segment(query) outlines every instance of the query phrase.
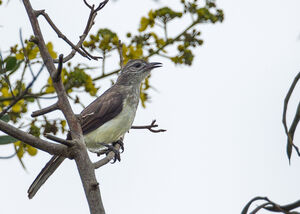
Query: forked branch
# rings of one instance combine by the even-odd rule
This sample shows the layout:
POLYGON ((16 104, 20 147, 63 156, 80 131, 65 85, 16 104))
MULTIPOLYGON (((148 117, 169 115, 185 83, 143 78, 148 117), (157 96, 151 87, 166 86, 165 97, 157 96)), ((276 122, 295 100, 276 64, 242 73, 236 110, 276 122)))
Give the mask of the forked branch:
MULTIPOLYGON (((98 7, 95 10, 95 6, 93 5, 88 4, 86 0, 84 0, 85 5, 90 9, 90 12, 88 20, 85 28, 81 36, 79 36, 79 40, 75 46, 72 42, 72 46, 70 41, 68 42, 65 40, 72 48, 72 50, 63 60, 63 62, 66 62, 73 58, 78 50, 79 50, 81 55, 84 54, 83 56, 87 58, 90 58, 96 60, 103 57, 95 56, 93 56, 86 51, 82 46, 82 45, 91 29, 94 23, 95 18, 98 12, 107 4, 109 0, 104 0, 103 2, 99 3, 98 7)), ((63 35, 56 27, 57 30, 56 30, 52 27, 50 23, 48 22, 52 28, 53 28, 57 34, 62 36, 65 38, 67 38, 68 37, 64 36, 63 35), (59 34, 57 33, 60 32, 59 34)), ((58 60, 54 60, 53 59, 54 63, 58 63, 58 60)), ((48 16, 49 20, 52 20, 49 18, 48 16)))
POLYGON ((300 200, 297 201, 290 204, 284 205, 280 205, 272 201, 266 197, 255 197, 246 204, 241 213, 242 214, 253 214, 257 213, 261 210, 263 209, 272 212, 288 214, 299 214, 299 212, 293 211, 296 209, 300 207, 300 200), (250 208, 253 203, 258 201, 263 201, 263 203, 250 212, 250 208))
POLYGON ((165 132, 167 130, 163 129, 154 129, 152 128, 156 128, 159 126, 156 124, 156 120, 153 120, 150 125, 140 126, 132 126, 131 129, 147 129, 152 132, 155 133, 161 132, 165 132))

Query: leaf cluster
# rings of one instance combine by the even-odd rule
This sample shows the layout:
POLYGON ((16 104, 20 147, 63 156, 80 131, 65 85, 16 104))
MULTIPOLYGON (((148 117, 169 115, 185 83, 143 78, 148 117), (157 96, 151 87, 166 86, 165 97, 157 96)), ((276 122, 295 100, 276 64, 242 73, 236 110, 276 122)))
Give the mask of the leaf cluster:
MULTIPOLYGON (((123 39, 122 52, 125 64, 131 59, 142 58, 146 60, 153 56, 160 56, 168 59, 175 64, 192 65, 194 58, 194 49, 202 45, 204 40, 200 38, 201 33, 198 27, 198 24, 223 22, 224 15, 222 10, 217 8, 214 1, 206 1, 203 7, 197 0, 191 1, 187 1, 181 0, 182 10, 177 12, 169 7, 163 7, 156 10, 150 10, 147 15, 141 18, 138 30, 135 34, 129 31, 126 35, 127 39, 123 39), (173 36, 169 36, 168 26, 183 18, 183 16, 191 16, 191 22, 182 27, 182 31, 173 36), (171 47, 177 47, 175 51, 171 47)), ((104 56, 117 50, 118 48, 119 35, 111 30, 107 29, 101 29, 95 34, 90 35, 88 40, 83 45, 91 51, 97 51, 103 53, 104 56)), ((143 107, 149 98, 147 90, 151 88, 151 84, 149 84, 149 79, 146 79, 144 85, 149 85, 146 87, 141 87, 141 99, 143 107)))

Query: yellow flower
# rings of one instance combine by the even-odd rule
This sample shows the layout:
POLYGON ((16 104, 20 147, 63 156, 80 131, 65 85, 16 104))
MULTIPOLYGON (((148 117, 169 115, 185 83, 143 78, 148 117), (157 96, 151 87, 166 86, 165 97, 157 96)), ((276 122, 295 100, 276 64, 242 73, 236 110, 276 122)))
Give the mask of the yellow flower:
POLYGON ((2 96, 5 97, 9 97, 10 95, 10 94, 7 87, 3 87, 1 90, 2 96))
POLYGON ((37 153, 37 149, 29 145, 26 145, 26 149, 29 155, 31 156, 35 156, 37 153))

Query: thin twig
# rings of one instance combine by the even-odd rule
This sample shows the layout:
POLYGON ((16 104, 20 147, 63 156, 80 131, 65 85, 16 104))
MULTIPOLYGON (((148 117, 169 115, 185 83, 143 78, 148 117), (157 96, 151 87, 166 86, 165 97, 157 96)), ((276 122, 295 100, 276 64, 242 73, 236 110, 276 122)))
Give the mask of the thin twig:
POLYGON ((11 103, 10 105, 3 110, 0 114, 0 118, 5 114, 7 113, 10 108, 14 106, 17 102, 24 98, 24 97, 32 86, 36 80, 37 78, 40 74, 44 67, 44 63, 37 74, 29 84, 24 91, 17 96, 11 103))
POLYGON ((257 201, 258 200, 267 200, 267 197, 263 197, 257 196, 259 197, 256 197, 252 199, 246 204, 241 213, 242 214, 247 214, 249 209, 253 202, 257 201))
POLYGON ((249 213, 251 214, 255 214, 260 210, 271 204, 270 202, 266 202, 257 207, 251 212, 249 213))
POLYGON ((8 85, 10 91, 13 98, 14 100, 15 98, 15 97, 11 84, 7 75, 5 73, 4 75, 4 79, 5 81, 8 85))
POLYGON ((185 29, 180 33, 173 39, 168 40, 165 44, 160 47, 155 51, 152 52, 147 56, 144 58, 147 59, 160 52, 161 51, 167 46, 174 43, 174 42, 179 40, 182 35, 183 35, 189 30, 196 25, 200 23, 197 21, 196 21, 191 24, 185 29))
POLYGON ((282 121, 285 131, 286 134, 288 138, 287 148, 288 156, 288 157, 290 161, 292 151, 292 147, 294 147, 296 150, 299 156, 300 156, 300 154, 298 148, 294 145, 293 141, 293 137, 290 135, 287 124, 286 119, 287 110, 288 106, 289 100, 298 81, 300 78, 300 72, 299 72, 294 79, 292 83, 284 100, 283 114, 282 121))
POLYGON ((60 143, 69 147, 73 146, 76 144, 71 140, 67 140, 60 138, 57 137, 49 134, 47 132, 44 136, 48 139, 52 140, 56 142, 60 143))
MULTIPOLYGON (((296 201, 292 203, 285 205, 278 206, 283 210, 288 211, 291 211, 292 210, 300 207, 300 200, 296 201)), ((264 208, 267 210, 272 211, 278 211, 278 208, 273 206, 269 207, 268 206, 264 208)))
POLYGON ((154 119, 150 125, 140 126, 132 126, 131 129, 147 129, 152 132, 156 133, 160 132, 164 132, 167 130, 163 129, 157 129, 159 130, 152 129, 158 127, 158 125, 154 123, 156 123, 156 119, 155 121, 154 119))
POLYGON ((92 9, 92 6, 88 4, 86 0, 84 0, 85 5, 89 8, 92 9))
POLYGON ((60 81, 61 77, 61 74, 63 66, 63 54, 60 54, 59 57, 59 63, 57 69, 57 70, 55 73, 54 71, 52 77, 53 81, 60 81))
POLYGON ((0 156, 0 159, 9 159, 14 157, 17 153, 18 152, 14 152, 12 155, 6 156, 0 156))
POLYGON ((46 10, 38 10, 40 11, 35 11, 37 16, 42 15, 46 20, 51 27, 56 33, 58 37, 62 39, 75 50, 84 57, 88 59, 90 59, 91 58, 82 51, 67 38, 57 27, 53 22, 49 16, 45 11, 46 10))
POLYGON ((25 63, 27 64, 32 76, 33 77, 34 77, 33 68, 32 70, 31 64, 29 59, 28 54, 25 48, 24 41, 23 43, 22 31, 20 28, 19 31, 20 40, 22 47, 24 56, 26 60, 25 63))
POLYGON ((57 102, 47 107, 40 110, 39 110, 32 112, 31 117, 35 117, 46 114, 48 113, 59 109, 59 106, 57 102))
MULTIPOLYGON (((76 49, 74 49, 63 59, 63 62, 66 62, 73 58, 76 53, 76 50, 77 49, 79 49, 82 45, 86 38, 94 23, 94 20, 96 16, 98 11, 102 9, 108 2, 110 0, 106 0, 100 3, 98 7, 95 9, 94 10, 94 5, 90 5, 84 0, 85 5, 90 9, 90 12, 88 20, 85 28, 82 34, 79 38, 79 40, 76 45, 75 44, 76 49)), ((100 57, 91 56, 90 54, 90 57, 96 60, 100 58, 100 57)), ((58 60, 53 60, 54 63, 58 63, 58 60)))
POLYGON ((122 71, 124 65, 123 62, 124 64, 123 51, 123 45, 121 41, 122 40, 119 40, 118 45, 118 51, 120 59, 120 67, 122 71))
MULTIPOLYGON (((294 134, 300 119, 300 103, 299 101, 297 108, 293 121, 289 129, 289 132, 288 132, 292 139, 294 139, 294 134)), ((299 153, 298 154, 300 157, 299 153)))
POLYGON ((106 53, 107 52, 103 51, 103 55, 102 64, 102 75, 105 75, 105 65, 106 57, 106 53))
POLYGON ((101 2, 95 10, 95 12, 97 12, 103 8, 108 2, 110 0, 103 0, 105 1, 101 2))
POLYGON ((112 71, 113 72, 103 74, 100 76, 93 78, 93 81, 97 81, 97 80, 105 78, 118 73, 120 70, 121 69, 116 69, 118 70, 112 71))
MULTIPOLYGON (((46 93, 41 93, 33 94, 29 93, 23 97, 25 98, 23 99, 32 98, 48 99, 53 99, 57 98, 57 96, 45 97, 41 97, 48 94, 46 93)), ((0 97, 0 102, 14 100, 14 97, 10 96, 11 97, 0 97)))
POLYGON ((81 45, 80 49, 89 57, 92 59, 96 60, 101 59, 104 57, 98 56, 94 56, 92 55, 81 45))

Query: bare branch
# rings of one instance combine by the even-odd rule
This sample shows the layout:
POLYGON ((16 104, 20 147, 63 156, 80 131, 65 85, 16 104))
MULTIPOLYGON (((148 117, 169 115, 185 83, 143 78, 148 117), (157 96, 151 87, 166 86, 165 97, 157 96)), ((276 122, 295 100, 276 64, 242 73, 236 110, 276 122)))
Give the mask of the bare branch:
POLYGON ((267 200, 267 197, 256 197, 252 199, 245 205, 245 206, 242 211, 241 214, 247 214, 249 209, 253 202, 254 202, 258 200, 267 200))
POLYGON ((250 214, 255 214, 260 210, 271 204, 270 202, 265 202, 267 203, 264 203, 254 209, 250 214))
POLYGON ((108 2, 110 0, 103 0, 105 1, 101 2, 95 10, 95 12, 97 12, 101 10, 108 2))
MULTIPOLYGON (((43 92, 39 93, 35 93, 37 94, 29 93, 28 94, 23 96, 24 99, 31 98, 47 99, 53 99, 57 98, 57 96, 45 97, 42 96, 47 95, 47 93, 43 92)), ((8 97, 0 97, 0 102, 13 100, 16 99, 12 96, 8 97)))
POLYGON ((35 11, 36 16, 42 15, 46 20, 51 27, 56 33, 58 37, 62 39, 75 50, 84 57, 85 57, 89 59, 91 58, 88 56, 70 41, 57 27, 53 22, 49 16, 45 11, 46 10, 37 10, 39 11, 35 11))
POLYGON ((294 212, 289 212, 292 210, 300 207, 300 200, 297 201, 293 203, 287 205, 283 205, 283 206, 277 204, 270 200, 266 197, 256 197, 254 198, 248 202, 242 211, 241 214, 247 214, 250 206, 252 205, 252 203, 258 200, 262 200, 266 202, 262 204, 257 207, 251 212, 248 213, 253 214, 254 214, 258 212, 259 210, 264 209, 273 212, 278 212, 286 214, 295 214, 299 212, 292 211, 294 212))
MULTIPOLYGON (((282 121, 287 137, 288 137, 287 150, 289 161, 291 156, 292 151, 292 147, 294 147, 296 150, 298 154, 299 157, 300 155, 298 148, 294 145, 293 140, 293 135, 292 137, 290 132, 289 132, 286 120, 286 117, 289 100, 297 83, 300 78, 300 72, 299 72, 294 79, 293 83, 292 84, 289 89, 284 101, 283 114, 282 121)), ((297 124, 299 121, 298 119, 298 122, 294 120, 296 122, 293 124, 297 126, 297 124)), ((298 114, 296 114, 295 118, 296 118, 298 114)), ((295 128, 296 130, 296 127, 295 128)))
POLYGON ((120 65, 122 71, 124 65, 123 54, 123 44, 122 44, 120 39, 118 45, 118 49, 120 60, 120 65))
POLYGON ((8 86, 11 94, 13 98, 14 100, 15 98, 14 91, 13 90, 9 79, 7 75, 5 73, 4 75, 4 79, 8 86))
POLYGON ((63 145, 59 145, 43 140, 25 132, 18 129, 0 120, 0 130, 9 135, 19 140, 24 142, 29 145, 49 153, 50 154, 55 155, 59 155, 63 156, 68 157, 69 154, 67 150, 67 147, 63 145))
POLYGON ((57 137, 49 134, 45 134, 44 136, 49 139, 57 142, 69 147, 71 147, 75 145, 75 144, 76 143, 71 140, 67 140, 60 138, 57 137))
POLYGON ((105 78, 118 73, 120 70, 121 69, 116 69, 118 70, 112 71, 113 72, 103 74, 100 76, 93 78, 93 81, 97 81, 97 80, 105 78))
POLYGON ((96 60, 104 58, 100 56, 95 56, 91 55, 81 44, 81 47, 80 47, 83 52, 89 57, 92 59, 96 60))
MULTIPOLYGON (((107 4, 109 0, 106 0, 100 3, 98 7, 95 9, 94 10, 94 5, 89 5, 86 0, 84 0, 85 5, 90 9, 90 14, 85 28, 83 34, 78 38, 80 38, 76 45, 75 46, 75 50, 74 47, 70 54, 67 55, 63 60, 63 62, 66 62, 73 58, 76 53, 76 49, 77 49, 78 49, 83 46, 82 45, 92 27, 94 23, 94 20, 96 16, 98 11, 99 11, 107 4)), ((89 54, 88 56, 91 58, 96 60, 100 58, 101 57, 95 57, 89 54)), ((55 63, 58 63, 58 60, 54 60, 55 63)), ((84 50, 83 50, 86 54, 88 52, 84 50)))
POLYGON ((61 80, 61 74, 63 66, 63 54, 60 54, 59 57, 59 63, 57 69, 57 71, 55 72, 53 72, 52 79, 57 82, 61 80))
POLYGON ((22 31, 20 28, 19 32, 21 45, 22 45, 23 53, 26 60, 25 61, 27 65, 28 63, 28 67, 30 71, 33 78, 34 78, 34 74, 32 68, 31 69, 31 65, 28 55, 27 50, 25 48, 22 35, 22 31))
POLYGON ((295 116, 294 117, 293 121, 291 125, 288 134, 289 132, 289 135, 292 139, 293 141, 294 137, 294 134, 300 119, 300 103, 299 101, 295 116))
POLYGON ((89 8, 92 9, 92 6, 88 4, 86 0, 84 0, 85 5, 89 8))
POLYGON ((46 114, 59 109, 58 103, 56 101, 56 103, 50 106, 40 110, 34 111, 31 115, 31 117, 35 117, 46 114))
MULTIPOLYGON (((300 200, 299 200, 297 201, 296 201, 292 203, 286 205, 282 205, 280 206, 278 205, 281 210, 287 211, 288 212, 292 210, 300 207, 300 200)), ((278 208, 278 207, 270 206, 265 207, 266 210, 273 211, 279 211, 278 208)))
POLYGON ((161 132, 165 132, 167 130, 163 129, 157 129, 159 130, 152 129, 158 127, 158 125, 154 123, 156 123, 156 119, 155 121, 154 119, 150 125, 140 126, 132 126, 131 129, 147 129, 152 132, 155 133, 161 132))

